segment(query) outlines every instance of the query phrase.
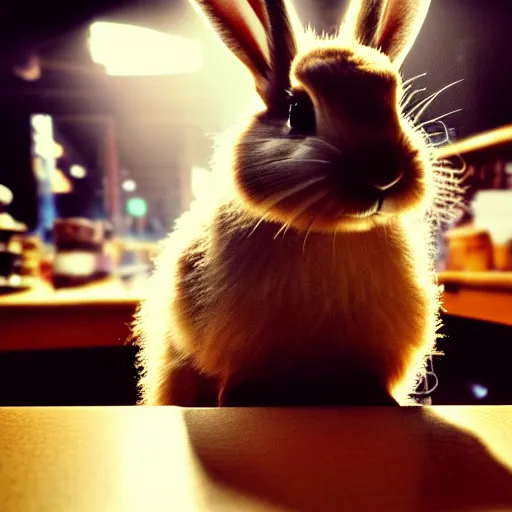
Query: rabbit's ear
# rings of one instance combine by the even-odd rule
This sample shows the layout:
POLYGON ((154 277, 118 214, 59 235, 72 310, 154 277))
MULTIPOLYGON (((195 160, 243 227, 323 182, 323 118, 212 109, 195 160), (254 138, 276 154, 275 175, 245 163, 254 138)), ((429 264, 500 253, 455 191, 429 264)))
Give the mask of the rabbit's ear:
POLYGON ((290 68, 297 51, 295 38, 285 0, 190 0, 206 17, 224 43, 252 73, 259 93, 269 109, 283 109, 286 96, 285 92, 290 86, 290 68))
POLYGON ((430 6, 431 0, 388 0, 387 5, 379 32, 378 45, 384 53, 385 53, 400 67, 415 41, 427 15, 430 6))
POLYGON ((381 24, 388 0, 351 0, 343 21, 342 31, 343 35, 355 40, 363 45, 371 47, 376 47, 381 24))
POLYGON ((347 13, 343 30, 362 44, 380 49, 383 53, 387 54, 396 65, 400 67, 417 37, 425 19, 432 0, 352 0, 347 13))

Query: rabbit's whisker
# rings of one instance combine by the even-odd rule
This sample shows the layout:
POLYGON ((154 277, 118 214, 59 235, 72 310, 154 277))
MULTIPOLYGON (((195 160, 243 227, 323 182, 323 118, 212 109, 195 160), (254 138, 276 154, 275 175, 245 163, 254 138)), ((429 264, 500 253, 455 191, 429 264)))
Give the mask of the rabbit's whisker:
POLYGON ((408 85, 406 86, 408 87, 403 88, 401 98, 404 98, 409 92, 412 88, 412 84, 408 85))
POLYGON ((286 231, 290 225, 288 221, 286 222, 284 222, 280 228, 275 234, 273 238, 275 241, 279 235, 284 231, 285 234, 286 232, 286 231))
POLYGON ((462 109, 457 109, 452 111, 451 111, 435 118, 424 122, 418 125, 416 125, 420 128, 428 124, 435 122, 444 118, 455 113, 462 111, 462 109))
POLYGON ((449 195, 439 194, 438 196, 439 202, 449 204, 462 204, 460 196, 456 195, 449 195))
POLYGON ((286 225, 286 227, 283 232, 283 239, 284 237, 291 226, 290 222, 287 222, 286 225))
POLYGON ((425 73, 420 74, 412 77, 402 82, 402 86, 405 86, 409 84, 418 79, 427 75, 426 71, 425 73))
POLYGON ((434 173, 434 175, 436 182, 445 184, 446 185, 454 186, 458 186, 462 185, 463 181, 463 179, 456 177, 448 175, 444 175, 439 173, 434 173))
MULTIPOLYGON (((441 160, 436 160, 437 162, 438 163, 445 166, 449 166, 453 165, 452 161, 448 159, 443 159, 441 160)), ((463 161, 462 158, 461 160, 463 161)))
POLYGON ((451 196, 459 196, 463 194, 467 191, 467 187, 466 189, 453 185, 446 186, 441 183, 436 183, 435 188, 438 193, 438 195, 451 196))
POLYGON ((262 223, 268 219, 269 215, 268 210, 267 211, 255 225, 254 227, 248 235, 247 238, 248 238, 253 235, 253 234, 262 223))
POLYGON ((449 138, 449 133, 448 129, 446 125, 443 121, 439 121, 439 124, 443 127, 443 131, 430 133, 423 130, 422 131, 426 134, 429 139, 435 136, 442 135, 444 135, 446 139, 443 143, 447 143, 450 141, 449 138))
POLYGON ((295 186, 285 190, 279 194, 275 194, 269 197, 261 206, 268 206, 270 209, 274 207, 279 203, 284 200, 289 198, 297 193, 305 190, 311 186, 322 181, 326 179, 325 176, 316 177, 297 184, 295 186))
POLYGON ((303 253, 305 253, 306 245, 307 240, 313 226, 317 219, 320 214, 318 212, 318 214, 314 216, 307 230, 306 234, 304 238, 302 250, 303 250, 303 253))
POLYGON ((256 230, 261 224, 269 218, 269 212, 274 208, 281 202, 291 197, 297 193, 302 192, 325 179, 325 177, 321 177, 317 178, 313 178, 303 183, 301 183, 296 186, 286 190, 280 194, 276 194, 272 196, 266 201, 262 204, 265 208, 263 215, 248 235, 249 238, 256 230))
POLYGON ((284 230, 284 234, 286 233, 287 229, 286 225, 290 226, 312 206, 324 198, 328 195, 328 191, 322 190, 301 203, 297 209, 292 213, 292 215, 276 234, 274 237, 275 240, 279 234, 284 230))
POLYGON ((417 89, 412 92, 406 97, 404 97, 401 101, 400 105, 402 112, 403 112, 405 108, 409 105, 415 96, 420 93, 426 91, 426 88, 420 88, 422 89, 417 89))
POLYGON ((331 162, 327 160, 320 159, 300 158, 296 158, 290 157, 288 158, 279 159, 263 162, 261 162, 261 165, 266 166, 271 166, 282 163, 289 162, 293 162, 298 164, 307 163, 315 163, 330 164, 331 162))
MULTIPOLYGON (((324 139, 319 137, 313 136, 309 136, 300 143, 304 146, 312 147, 314 149, 318 149, 318 146, 324 146, 331 149, 335 154, 341 154, 340 149, 335 146, 324 139)), ((276 139, 268 138, 257 139, 259 143, 266 142, 274 142, 275 144, 276 139)))
POLYGON ((269 212, 275 207, 282 201, 287 199, 291 197, 295 194, 302 191, 307 190, 307 188, 325 179, 324 176, 320 178, 315 178, 307 181, 296 186, 291 189, 286 190, 282 193, 271 196, 268 200, 260 205, 265 207, 265 208, 262 216, 248 235, 249 238, 263 222, 269 218, 269 212))
POLYGON ((308 227, 303 243, 303 253, 305 253, 306 243, 309 235, 315 223, 320 215, 325 212, 328 206, 330 206, 331 202, 329 202, 328 205, 324 206, 313 218, 311 222, 308 227))
POLYGON ((410 118, 412 114, 416 113, 412 123, 416 123, 423 114, 438 96, 448 89, 462 82, 464 80, 459 80, 451 83, 442 88, 437 92, 432 94, 418 103, 407 113, 410 118))
POLYGON ((459 212, 453 211, 446 211, 444 204, 436 204, 432 213, 435 219, 438 224, 449 223, 455 220, 458 216, 459 212))
POLYGON ((438 164, 433 165, 433 169, 436 171, 442 172, 448 174, 454 175, 458 175, 465 174, 468 169, 469 169, 467 163, 464 161, 462 161, 462 167, 460 168, 449 167, 445 164, 446 165, 436 165, 438 164))
POLYGON ((440 142, 438 143, 430 143, 431 146, 435 148, 442 147, 447 143, 445 142, 440 142))

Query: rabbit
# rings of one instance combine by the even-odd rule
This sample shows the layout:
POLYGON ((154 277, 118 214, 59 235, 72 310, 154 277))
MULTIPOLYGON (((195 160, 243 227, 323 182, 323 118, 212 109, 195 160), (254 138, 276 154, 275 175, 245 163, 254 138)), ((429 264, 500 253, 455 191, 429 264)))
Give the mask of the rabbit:
POLYGON ((194 7, 253 76, 255 89, 264 106, 239 129, 229 131, 213 155, 213 175, 219 186, 194 202, 165 241, 134 322, 133 333, 139 349, 140 381, 140 404, 190 406, 277 406, 402 405, 415 403, 411 396, 428 356, 435 353, 441 294, 435 275, 432 213, 436 194, 435 154, 424 132, 404 116, 399 104, 406 90, 399 70, 427 15, 430 0, 351 0, 337 36, 325 37, 303 29, 291 4, 283 0, 191 0, 194 7))

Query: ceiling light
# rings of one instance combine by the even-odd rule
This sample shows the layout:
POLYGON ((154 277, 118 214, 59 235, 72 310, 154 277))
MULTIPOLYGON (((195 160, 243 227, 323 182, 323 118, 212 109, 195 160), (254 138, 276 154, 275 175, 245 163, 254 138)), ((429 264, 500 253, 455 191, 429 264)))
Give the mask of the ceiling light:
POLYGON ((87 172, 85 168, 83 166, 77 165, 76 164, 71 166, 69 172, 71 176, 78 179, 82 179, 86 176, 87 172))
POLYGON ((134 192, 136 189, 137 188, 136 183, 135 181, 131 179, 126 179, 128 180, 124 180, 122 184, 122 189, 126 192, 134 192))
POLYGON ((90 27, 90 38, 89 45, 92 58, 96 63, 104 66, 108 74, 119 76, 145 76, 170 75, 196 72, 201 68, 202 64, 201 48, 199 42, 138 26, 107 22, 93 22, 90 27))

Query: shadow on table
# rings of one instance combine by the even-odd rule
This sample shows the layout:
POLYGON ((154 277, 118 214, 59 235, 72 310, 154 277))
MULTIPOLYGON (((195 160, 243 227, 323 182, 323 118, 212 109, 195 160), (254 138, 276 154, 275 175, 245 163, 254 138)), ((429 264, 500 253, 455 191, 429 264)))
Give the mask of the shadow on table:
POLYGON ((338 510, 363 511, 475 511, 512 510, 512 472, 499 462, 480 439, 441 418, 435 411, 427 408, 402 408, 287 410, 278 409, 238 410, 222 409, 222 413, 211 409, 185 411, 184 415, 192 447, 205 472, 218 483, 241 493, 250 495, 278 509, 311 512, 338 510))

